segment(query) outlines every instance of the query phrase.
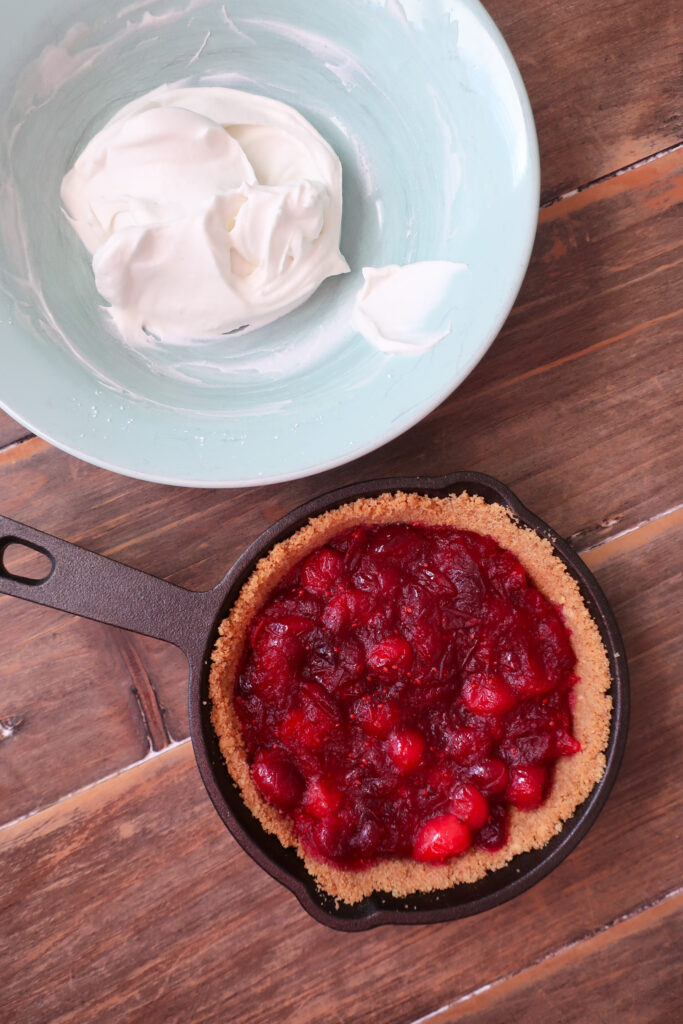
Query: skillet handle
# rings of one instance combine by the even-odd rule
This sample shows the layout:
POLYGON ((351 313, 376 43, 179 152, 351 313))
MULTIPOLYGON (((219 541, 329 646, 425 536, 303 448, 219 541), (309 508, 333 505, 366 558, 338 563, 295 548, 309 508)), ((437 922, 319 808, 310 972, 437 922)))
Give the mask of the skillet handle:
POLYGON ((192 660, 205 645, 213 619, 220 606, 220 596, 216 591, 193 592, 4 517, 0 516, 0 594, 6 594, 173 643, 192 660), (19 545, 47 556, 51 566, 43 579, 35 580, 16 575, 7 568, 4 561, 5 551, 11 545, 19 545))

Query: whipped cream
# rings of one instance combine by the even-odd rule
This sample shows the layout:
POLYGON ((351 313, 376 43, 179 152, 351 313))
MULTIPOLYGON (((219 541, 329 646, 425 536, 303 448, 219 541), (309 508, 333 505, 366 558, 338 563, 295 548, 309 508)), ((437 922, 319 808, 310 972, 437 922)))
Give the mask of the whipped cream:
POLYGON ((221 87, 176 88, 164 85, 122 108, 87 145, 63 180, 61 194, 66 214, 91 254, 97 289, 111 305, 110 314, 126 339, 143 342, 148 333, 167 341, 217 338, 242 328, 250 330, 268 323, 301 305, 327 277, 347 272, 349 268, 339 249, 342 206, 342 172, 338 157, 316 130, 293 108, 267 97, 221 87))
POLYGON ((356 298, 353 317, 353 327, 368 341, 380 350, 391 353, 418 353, 433 346, 450 334, 452 327, 452 314, 459 299, 454 291, 454 282, 467 268, 466 264, 448 261, 423 261, 401 266, 393 265, 377 268, 363 267, 364 284, 356 298))

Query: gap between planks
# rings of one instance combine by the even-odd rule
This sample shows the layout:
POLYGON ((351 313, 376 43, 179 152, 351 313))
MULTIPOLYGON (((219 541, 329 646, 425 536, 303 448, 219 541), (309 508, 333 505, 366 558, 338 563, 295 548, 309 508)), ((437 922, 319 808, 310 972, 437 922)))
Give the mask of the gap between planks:
POLYGON ((622 555, 650 543, 660 535, 683 524, 683 502, 662 513, 655 514, 637 525, 612 534, 609 538, 581 547, 581 537, 589 536, 598 530, 607 528, 624 518, 624 513, 616 515, 592 528, 584 530, 570 537, 569 541, 581 555, 582 559, 592 571, 599 568, 615 555, 622 555))
POLYGON ((0 845, 11 844, 14 838, 6 834, 14 832, 20 834, 24 827, 40 824, 40 819, 47 820, 48 816, 61 809, 69 802, 85 799, 95 790, 112 785, 119 788, 125 784, 126 778, 129 774, 145 767, 160 757, 170 757, 179 749, 191 744, 191 740, 189 736, 177 741, 172 739, 164 748, 157 750, 151 749, 145 757, 116 770, 101 778, 66 794, 56 801, 43 807, 28 812, 0 826, 0 845))
POLYGON ((592 954, 646 928, 653 922, 683 909, 683 887, 678 887, 613 919, 605 924, 554 950, 518 971, 503 975, 484 985, 471 991, 415 1020, 410 1024, 454 1024, 461 1015, 485 1010, 497 1000, 503 986, 509 993, 530 983, 543 982, 545 976, 566 961, 592 954))
POLYGON ((40 447, 48 447, 47 442, 41 440, 30 433, 26 434, 3 446, 0 446, 0 458, 8 465, 12 465, 17 461, 24 457, 23 448, 29 441, 40 441, 40 447), (19 449, 22 449, 22 454, 19 453, 19 449))
POLYGON ((621 167, 557 195, 541 203, 540 209, 545 210, 592 188, 630 172, 638 169, 657 160, 672 154, 683 148, 683 140, 670 146, 621 167))
POLYGON ((120 656, 131 683, 131 689, 135 698, 138 712, 144 728, 150 752, 157 752, 169 746, 172 740, 167 729, 162 709, 154 686, 139 655, 132 642, 131 635, 121 629, 119 648, 120 656))

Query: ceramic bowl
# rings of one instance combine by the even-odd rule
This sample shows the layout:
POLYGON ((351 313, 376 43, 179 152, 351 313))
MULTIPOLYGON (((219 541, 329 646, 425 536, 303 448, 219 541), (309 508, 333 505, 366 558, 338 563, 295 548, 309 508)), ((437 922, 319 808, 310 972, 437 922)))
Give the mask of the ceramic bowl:
POLYGON ((539 192, 538 154, 532 115, 518 70, 499 32, 477 0, 228 0, 65 0, 57 5, 50 0, 0 0, 0 357, 0 403, 16 420, 60 447, 104 468, 159 482, 212 487, 265 483, 305 476, 351 460, 394 438, 425 416, 462 381, 490 345, 513 304, 527 265, 536 227, 539 192), (163 82, 226 85, 275 97, 298 108, 333 146, 343 163, 344 210, 341 246, 353 272, 326 281, 309 301, 285 318, 242 338, 135 350, 116 337, 96 292, 88 255, 60 210, 60 181, 86 143, 121 106, 163 82), (361 268, 429 259, 464 261, 468 269, 458 279, 451 335, 418 356, 388 355, 373 348, 350 327, 354 298, 362 283, 361 268))

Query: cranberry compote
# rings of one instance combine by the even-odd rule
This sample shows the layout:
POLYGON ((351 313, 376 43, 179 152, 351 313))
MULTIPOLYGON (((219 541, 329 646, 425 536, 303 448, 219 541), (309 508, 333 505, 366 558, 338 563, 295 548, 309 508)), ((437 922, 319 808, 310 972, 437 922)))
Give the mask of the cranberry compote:
POLYGON ((311 855, 345 869, 361 868, 383 858, 411 857, 420 862, 443 863, 474 845, 492 852, 506 844, 509 807, 537 808, 548 795, 555 760, 581 749, 572 735, 569 702, 575 658, 561 613, 531 584, 517 558, 488 537, 450 527, 398 524, 361 527, 342 533, 294 566, 252 622, 237 682, 235 700, 254 781, 264 798, 293 820, 295 833, 311 855))

